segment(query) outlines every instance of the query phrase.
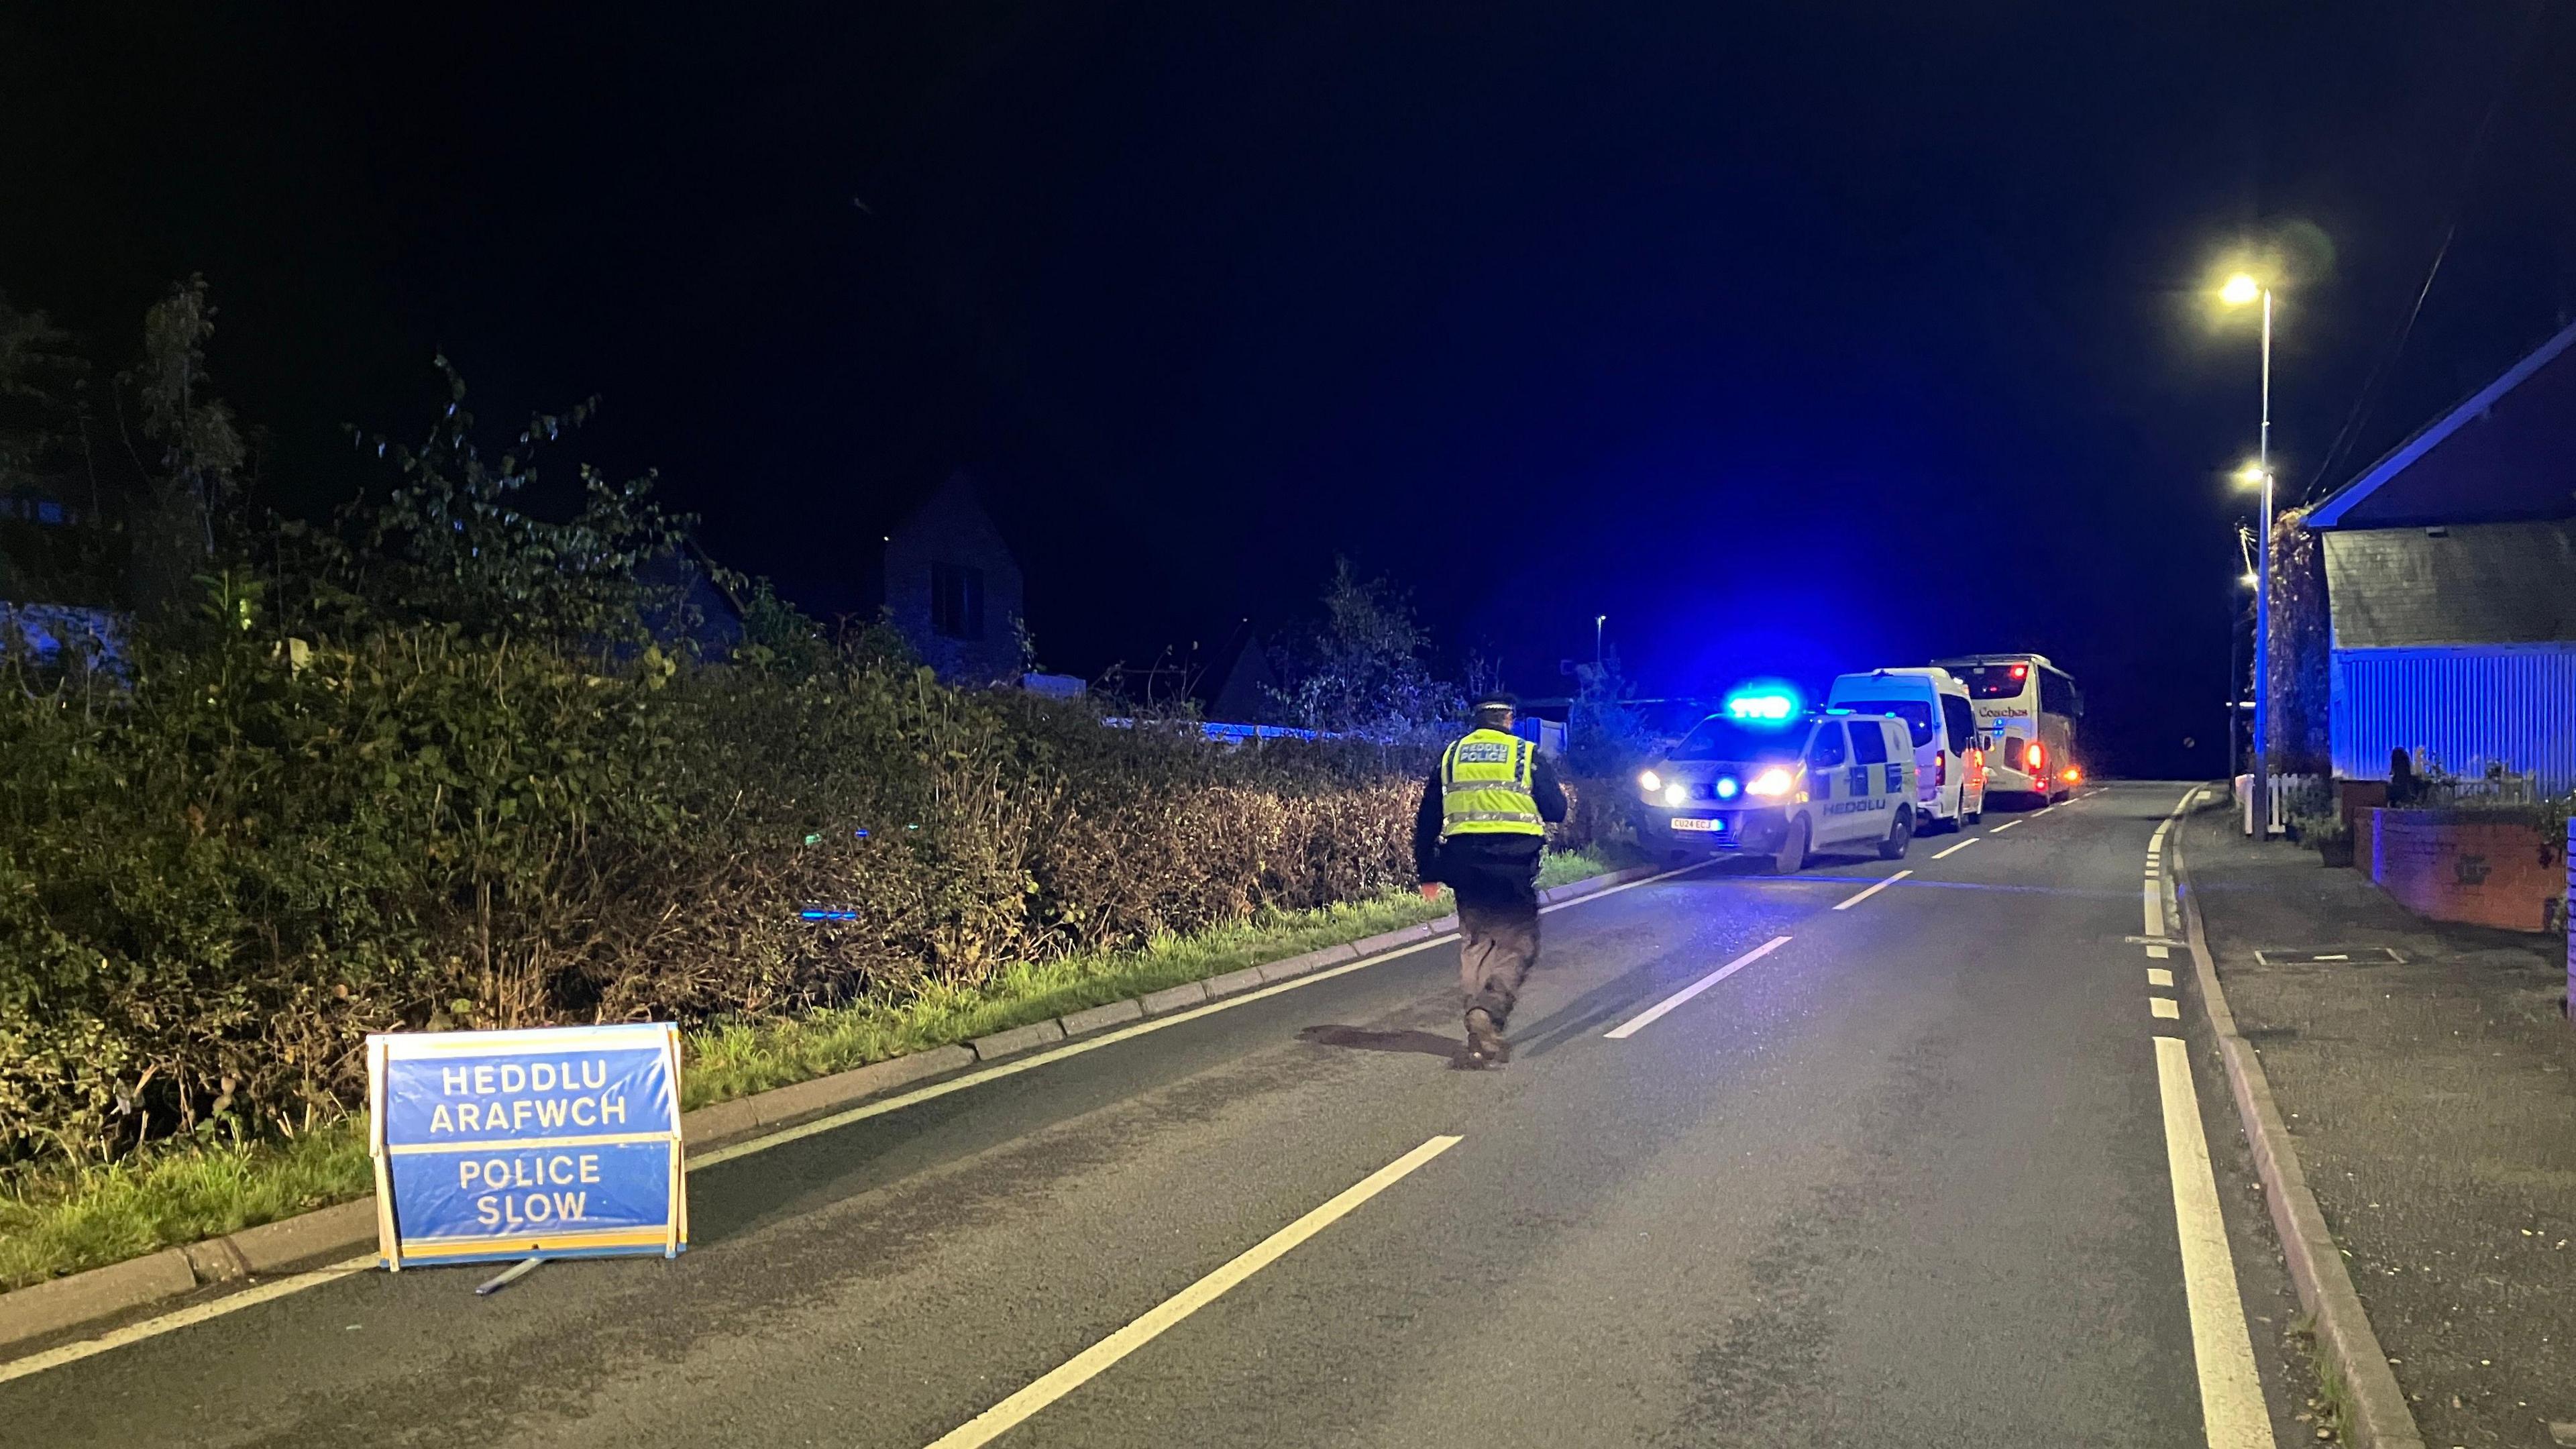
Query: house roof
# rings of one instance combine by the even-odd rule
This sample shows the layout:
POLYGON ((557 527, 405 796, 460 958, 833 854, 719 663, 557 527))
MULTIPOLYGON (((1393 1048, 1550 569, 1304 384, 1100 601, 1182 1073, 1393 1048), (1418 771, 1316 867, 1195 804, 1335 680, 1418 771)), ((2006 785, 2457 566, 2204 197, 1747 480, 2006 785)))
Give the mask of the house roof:
POLYGON ((2563 522, 2535 522, 2335 531, 2325 536, 2325 568, 2334 647, 2342 649, 2523 644, 2576 639, 2576 526, 2563 522))
POLYGON ((2317 505, 2305 519, 2310 527, 2332 529, 2400 527, 2576 517, 2576 340, 2576 324, 2569 325, 2473 396, 2425 427, 2317 505))

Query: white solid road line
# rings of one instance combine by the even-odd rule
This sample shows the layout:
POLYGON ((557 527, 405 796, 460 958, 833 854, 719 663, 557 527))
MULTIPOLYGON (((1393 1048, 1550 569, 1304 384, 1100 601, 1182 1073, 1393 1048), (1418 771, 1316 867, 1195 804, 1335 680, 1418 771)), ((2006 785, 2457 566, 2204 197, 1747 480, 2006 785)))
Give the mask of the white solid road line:
POLYGON ((225 1297, 133 1324, 92 1339, 78 1341, 0 1365, 0 1383, 70 1364, 135 1342, 376 1267, 380 1259, 371 1253, 326 1267, 286 1277, 225 1297))
POLYGON ((1983 837, 1976 837, 1972 836, 1940 851, 1935 853, 1931 858, 1937 860, 1980 842, 1983 837))
MULTIPOLYGON (((1030 1055, 709 1152, 690 1155, 684 1169, 692 1172, 1133 1038, 1382 963, 1431 943, 1418 942, 1221 1000, 1030 1055)), ((74 1342, 25 1358, 0 1362, 0 1383, 39 1372, 245 1309, 379 1265, 379 1258, 372 1254, 325 1268, 282 1278, 213 1300, 143 1320, 96 1338, 74 1342)), ((1544 913, 1591 902, 1705 867, 1713 861, 1699 862, 1541 907, 1544 913)))
POLYGON ((1721 981, 1788 942, 1792 937, 1781 935, 1773 938, 1678 991, 1637 1016, 1605 1033, 1605 1038, 1617 1040, 1625 1039, 1721 981))
POLYGON ((2171 1180, 2207 1442, 2211 1449, 2273 1449, 2275 1442, 2250 1341, 2184 1041, 2160 1035, 2154 1039, 2171 1180))
POLYGON ((1898 871, 1838 903, 1831 908, 1836 911, 1848 910, 1913 873, 1910 869, 1898 871))
POLYGON ((929 1449, 971 1449, 988 1443, 1086 1382, 1462 1140, 1458 1135, 1434 1137, 1323 1204, 962 1426, 935 1440, 929 1449))

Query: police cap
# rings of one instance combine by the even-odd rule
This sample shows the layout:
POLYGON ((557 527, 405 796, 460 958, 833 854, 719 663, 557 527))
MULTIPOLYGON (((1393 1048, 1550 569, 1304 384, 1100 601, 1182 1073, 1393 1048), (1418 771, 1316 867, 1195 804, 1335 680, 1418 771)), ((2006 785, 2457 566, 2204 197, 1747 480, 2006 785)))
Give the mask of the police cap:
POLYGON ((1518 703, 1515 695, 1502 691, 1489 691, 1476 697, 1471 706, 1472 713, 1481 714, 1491 711, 1517 711, 1518 703))

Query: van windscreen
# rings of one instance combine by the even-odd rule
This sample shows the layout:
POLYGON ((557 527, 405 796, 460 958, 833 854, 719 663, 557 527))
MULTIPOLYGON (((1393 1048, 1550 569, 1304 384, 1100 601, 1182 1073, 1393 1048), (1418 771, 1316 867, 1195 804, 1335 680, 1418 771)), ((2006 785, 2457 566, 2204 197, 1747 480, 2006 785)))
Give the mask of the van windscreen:
POLYGON ((1905 720, 1914 747, 1918 749, 1931 742, 1934 736, 1933 706, 1925 700, 1890 700, 1852 699, 1836 701, 1833 708, 1861 715, 1884 714, 1905 720))

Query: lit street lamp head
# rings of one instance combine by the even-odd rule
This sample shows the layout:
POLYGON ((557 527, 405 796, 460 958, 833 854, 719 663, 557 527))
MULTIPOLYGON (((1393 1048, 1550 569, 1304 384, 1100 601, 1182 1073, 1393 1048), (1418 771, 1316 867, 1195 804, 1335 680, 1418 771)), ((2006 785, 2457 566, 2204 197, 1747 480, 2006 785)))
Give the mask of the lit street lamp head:
POLYGON ((2220 292, 2221 300, 2231 306, 2240 306, 2254 301, 2261 295, 2262 287, 2250 274, 2236 273, 2225 282, 2220 292))
POLYGON ((2249 487, 2260 487, 2264 482, 2268 472, 2259 462, 2248 462, 2235 471, 2233 477, 2238 484, 2249 487))

